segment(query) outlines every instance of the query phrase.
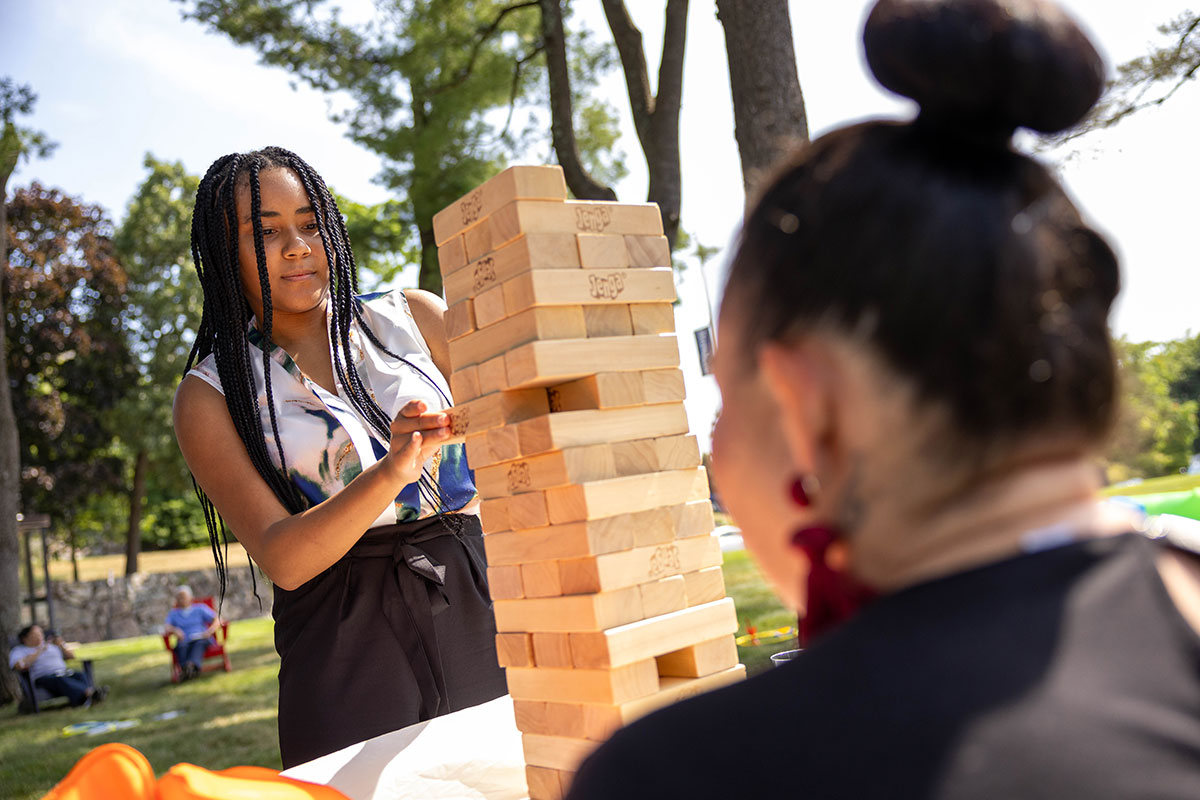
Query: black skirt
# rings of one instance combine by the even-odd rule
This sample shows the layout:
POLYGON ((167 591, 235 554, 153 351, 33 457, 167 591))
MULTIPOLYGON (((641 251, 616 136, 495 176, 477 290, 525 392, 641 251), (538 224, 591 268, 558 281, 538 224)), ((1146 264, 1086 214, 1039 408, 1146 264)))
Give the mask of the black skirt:
POLYGON ((449 712, 486 702, 507 692, 503 670, 497 665, 494 622, 486 580, 483 540, 477 516, 453 515, 370 529, 336 564, 293 591, 274 588, 275 645, 280 656, 278 728, 283 767, 287 768, 372 737, 449 712))

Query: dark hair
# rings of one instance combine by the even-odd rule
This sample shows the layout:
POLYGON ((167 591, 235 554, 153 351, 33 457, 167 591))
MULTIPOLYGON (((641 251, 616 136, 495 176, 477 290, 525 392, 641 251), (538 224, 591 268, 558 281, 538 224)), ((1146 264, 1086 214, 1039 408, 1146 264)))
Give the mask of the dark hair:
POLYGON ((25 639, 31 632, 34 627, 41 627, 36 623, 32 623, 22 627, 18 632, 18 641, 23 644, 25 639))
POLYGON ((1077 122, 1097 100, 1103 85, 1103 63, 1082 32, 1056 8, 1040 0, 880 0, 869 17, 864 35, 868 63, 884 85, 918 100, 922 110, 912 123, 870 122, 839 129, 800 149, 766 190, 746 220, 729 273, 726 301, 754 312, 741 319, 748 345, 820 328, 864 337, 896 372, 914 382, 919 400, 941 404, 951 413, 952 427, 974 444, 987 446, 1048 428, 1099 439, 1107 432, 1113 412, 1115 368, 1106 317, 1120 285, 1115 255, 1099 235, 1089 228, 1049 170, 1011 148, 1010 137, 1018 126, 1053 132, 1077 122))
MULTIPOLYGON (((353 407, 384 442, 390 441, 390 418, 371 397, 356 369, 351 369, 349 331, 353 319, 375 347, 412 367, 441 392, 434 381, 414 365, 386 348, 361 316, 356 265, 343 218, 323 179, 299 156, 281 147, 268 147, 258 151, 222 156, 212 164, 198 186, 192 223, 191 246, 204 297, 201 321, 184 372, 213 353, 228 412, 256 470, 290 514, 306 510, 308 501, 290 479, 276 417, 269 364, 272 339, 272 302, 263 241, 259 174, 265 170, 281 168, 295 172, 312 205, 329 268, 333 371, 353 407), (258 320, 265 386, 272 436, 283 468, 271 462, 251 364, 248 330, 253 314, 244 295, 239 262, 235 190, 244 184, 249 186, 255 251, 263 308, 263 319, 258 320)), ((224 597, 226 529, 213 504, 196 484, 224 597)), ((444 499, 435 483, 423 474, 419 485, 424 494, 437 498, 438 509, 444 509, 444 499)))

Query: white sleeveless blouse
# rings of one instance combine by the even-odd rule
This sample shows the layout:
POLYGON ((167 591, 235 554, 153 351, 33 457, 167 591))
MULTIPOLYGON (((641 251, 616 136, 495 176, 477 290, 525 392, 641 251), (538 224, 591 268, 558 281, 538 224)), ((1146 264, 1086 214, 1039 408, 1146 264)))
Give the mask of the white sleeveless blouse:
MULTIPOLYGON (((269 351, 270 374, 278 427, 289 477, 314 506, 335 494, 387 452, 387 447, 355 410, 338 380, 336 396, 305 376, 284 349, 274 345, 269 351)), ((431 412, 449 407, 450 388, 434 363, 401 289, 357 297, 365 321, 383 346, 407 360, 408 365, 379 350, 360 330, 357 321, 352 321, 350 333, 351 357, 365 388, 390 419, 411 399, 424 400, 431 412)), ((479 503, 462 444, 445 446, 425 463, 425 472, 437 484, 447 509, 461 513, 477 513, 479 503)), ((389 525, 430 516, 438 512, 438 501, 415 483, 406 486, 371 526, 389 525)), ((272 432, 263 374, 262 337, 253 326, 248 334, 252 367, 268 451, 277 468, 281 463, 272 432)), ((222 392, 214 355, 210 354, 189 371, 222 392)))

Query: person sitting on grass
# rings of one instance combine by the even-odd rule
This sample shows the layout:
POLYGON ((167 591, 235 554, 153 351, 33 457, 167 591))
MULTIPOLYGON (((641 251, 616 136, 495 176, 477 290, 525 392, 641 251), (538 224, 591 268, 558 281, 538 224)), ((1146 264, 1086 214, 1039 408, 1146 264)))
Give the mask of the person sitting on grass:
POLYGON ((204 603, 194 602, 192 590, 185 584, 176 589, 175 604, 167 614, 164 631, 177 637, 174 650, 182 672, 182 680, 190 679, 200 672, 204 655, 209 645, 215 643, 213 635, 222 622, 214 610, 204 603))
POLYGON ((108 686, 93 687, 87 677, 68 668, 65 661, 76 657, 60 636, 52 631, 48 637, 38 624, 24 626, 18 633, 19 644, 10 651, 9 666, 18 671, 28 670, 35 687, 43 689, 55 696, 67 697, 72 707, 82 706, 87 707, 106 698, 108 686))

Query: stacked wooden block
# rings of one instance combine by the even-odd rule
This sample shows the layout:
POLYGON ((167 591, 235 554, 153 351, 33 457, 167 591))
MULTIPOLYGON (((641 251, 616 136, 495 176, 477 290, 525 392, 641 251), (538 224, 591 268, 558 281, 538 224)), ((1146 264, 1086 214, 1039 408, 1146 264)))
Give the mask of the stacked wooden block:
POLYGON ((672 304, 675 298, 670 254, 656 205, 569 201, 559 167, 512 167, 435 216, 434 229, 449 309, 446 315, 455 405, 450 412, 455 435, 464 437, 480 494, 500 658, 522 733, 532 800, 561 797, 581 759, 616 728, 657 707, 742 678, 733 637, 737 624, 732 601, 725 594, 706 478, 695 437, 688 435, 672 304))

